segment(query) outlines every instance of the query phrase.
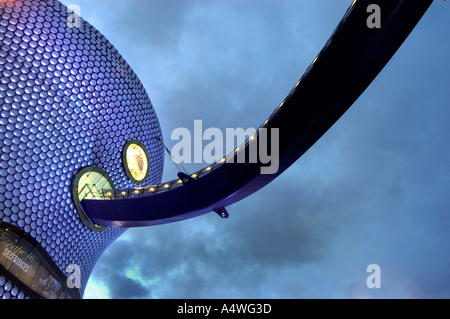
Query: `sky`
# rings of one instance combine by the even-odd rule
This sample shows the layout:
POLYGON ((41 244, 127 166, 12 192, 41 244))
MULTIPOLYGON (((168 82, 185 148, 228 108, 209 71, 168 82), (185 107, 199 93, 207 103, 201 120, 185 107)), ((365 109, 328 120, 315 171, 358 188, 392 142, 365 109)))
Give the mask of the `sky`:
MULTIPOLYGON (((450 196, 449 103, 450 45, 448 38, 450 26, 448 1, 436 0, 407 40, 375 80, 338 122, 301 158, 274 181, 253 195, 227 208, 231 218, 222 219, 213 213, 185 221, 158 226, 129 229, 106 250, 95 266, 86 288, 84 298, 337 298, 450 298, 450 196), (380 268, 380 288, 369 288, 367 266, 377 264, 380 268)), ((335 0, 130 0, 63 0, 64 4, 79 4, 82 17, 103 33, 118 50, 139 77, 149 95, 159 119, 166 145, 170 148, 177 142, 169 139, 173 130, 180 127, 193 128, 194 120, 203 120, 203 128, 258 128, 289 92, 326 42, 352 1, 335 0)), ((163 181, 175 179, 175 167, 167 156, 163 181)), ((191 173, 204 165, 184 164, 191 173)))

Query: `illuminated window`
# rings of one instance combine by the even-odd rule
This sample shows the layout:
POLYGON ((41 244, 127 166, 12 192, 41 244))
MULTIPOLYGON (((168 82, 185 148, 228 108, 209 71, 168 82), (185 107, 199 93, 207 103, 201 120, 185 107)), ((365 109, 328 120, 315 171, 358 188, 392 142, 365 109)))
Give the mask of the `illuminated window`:
MULTIPOLYGON (((102 190, 108 190, 107 194, 109 193, 114 194, 110 191, 114 190, 114 184, 108 175, 102 170, 96 167, 85 167, 79 171, 74 181, 73 190, 73 195, 77 210, 82 220, 91 230, 100 231, 104 229, 104 227, 100 227, 92 224, 90 220, 79 206, 80 202, 84 199, 104 199, 102 190)), ((107 196, 111 198, 113 196, 107 196)))
POLYGON ((138 184, 142 183, 148 175, 149 171, 149 156, 147 151, 144 145, 138 141, 133 140, 126 143, 124 147, 122 156, 126 172, 129 177, 133 183, 138 184))

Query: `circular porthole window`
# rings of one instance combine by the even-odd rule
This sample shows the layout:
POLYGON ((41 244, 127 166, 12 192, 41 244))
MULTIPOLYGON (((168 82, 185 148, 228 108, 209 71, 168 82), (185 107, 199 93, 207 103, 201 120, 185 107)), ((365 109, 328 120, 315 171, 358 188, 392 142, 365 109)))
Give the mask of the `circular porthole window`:
POLYGON ((94 198, 104 199, 103 190, 114 190, 114 185, 110 177, 104 171, 99 168, 90 166, 84 168, 79 171, 75 178, 73 186, 73 195, 76 207, 81 219, 91 230, 100 231, 106 227, 100 227, 93 224, 80 207, 80 202, 84 199, 96 199, 94 198))
POLYGON ((140 184, 147 178, 149 171, 149 155, 144 145, 140 142, 136 140, 133 140, 126 143, 123 150, 122 157, 126 172, 131 181, 136 184, 140 184))

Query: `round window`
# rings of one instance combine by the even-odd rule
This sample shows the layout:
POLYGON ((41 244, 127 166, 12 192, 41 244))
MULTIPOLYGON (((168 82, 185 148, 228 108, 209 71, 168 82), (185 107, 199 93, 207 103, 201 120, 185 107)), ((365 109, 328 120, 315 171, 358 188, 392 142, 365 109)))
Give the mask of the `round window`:
POLYGON ((144 145, 138 141, 133 140, 126 143, 124 147, 122 156, 126 172, 131 181, 136 184, 141 184, 145 180, 148 175, 149 171, 149 155, 144 145))
POLYGON ((81 169, 75 178, 73 188, 73 195, 77 210, 82 220, 91 230, 100 231, 105 228, 93 224, 80 207, 79 204, 83 199, 104 199, 103 190, 114 190, 114 185, 110 177, 104 171, 99 168, 90 166, 81 169))

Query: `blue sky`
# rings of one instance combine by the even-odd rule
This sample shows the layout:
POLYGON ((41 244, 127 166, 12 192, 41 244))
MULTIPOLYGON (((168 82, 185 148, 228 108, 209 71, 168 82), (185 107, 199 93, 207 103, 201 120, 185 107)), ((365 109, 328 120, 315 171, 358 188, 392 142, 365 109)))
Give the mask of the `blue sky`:
MULTIPOLYGON (((271 184, 242 201, 229 207, 230 219, 222 220, 213 213, 190 220, 162 226, 130 229, 107 249, 96 265, 86 288, 84 298, 450 298, 450 226, 449 99, 449 35, 448 2, 437 0, 397 53, 373 83, 343 117, 300 159, 271 184), (368 264, 379 264, 381 271, 381 288, 369 289, 366 284, 368 264)), ((193 128, 194 119, 202 119, 204 128, 258 127, 289 92, 325 43, 352 1, 270 0, 192 0, 64 1, 65 5, 75 3, 80 6, 82 17, 99 29, 121 53, 137 74, 148 92, 158 116, 167 147, 171 147, 170 134, 177 127, 193 128)), ((168 158, 165 167, 164 180, 174 179, 176 172, 168 158)), ((186 169, 193 171, 199 167, 188 163, 186 169)))

